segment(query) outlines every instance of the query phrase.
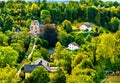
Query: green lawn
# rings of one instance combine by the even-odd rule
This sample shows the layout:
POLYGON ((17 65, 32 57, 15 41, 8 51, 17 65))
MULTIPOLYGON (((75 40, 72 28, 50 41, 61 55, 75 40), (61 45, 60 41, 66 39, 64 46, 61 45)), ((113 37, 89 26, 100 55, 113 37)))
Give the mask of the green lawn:
POLYGON ((105 83, 120 83, 120 76, 107 76, 105 83))

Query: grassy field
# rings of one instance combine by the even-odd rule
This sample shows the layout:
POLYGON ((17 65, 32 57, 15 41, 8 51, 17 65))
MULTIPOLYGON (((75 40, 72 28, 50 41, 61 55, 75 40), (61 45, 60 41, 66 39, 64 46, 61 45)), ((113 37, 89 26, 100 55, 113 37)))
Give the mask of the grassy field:
POLYGON ((120 76, 107 76, 105 83, 120 83, 120 76))

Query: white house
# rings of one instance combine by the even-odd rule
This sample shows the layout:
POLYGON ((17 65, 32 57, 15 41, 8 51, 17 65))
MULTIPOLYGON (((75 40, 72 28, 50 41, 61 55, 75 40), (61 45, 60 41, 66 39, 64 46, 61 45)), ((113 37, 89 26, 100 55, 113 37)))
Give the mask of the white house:
POLYGON ((71 42, 70 45, 69 43, 67 49, 70 50, 76 50, 80 49, 79 45, 75 42, 71 42))
POLYGON ((35 37, 37 37, 40 33, 40 28, 42 27, 39 22, 38 20, 32 20, 31 22, 30 29, 30 33, 35 37))
POLYGON ((87 22, 85 23, 84 24, 80 26, 80 30, 83 31, 91 31, 92 29, 91 25, 87 22))

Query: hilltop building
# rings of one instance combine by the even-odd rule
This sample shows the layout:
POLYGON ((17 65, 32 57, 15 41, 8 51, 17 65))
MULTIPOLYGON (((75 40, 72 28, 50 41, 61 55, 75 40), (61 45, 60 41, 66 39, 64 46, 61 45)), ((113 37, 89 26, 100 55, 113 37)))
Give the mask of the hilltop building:
POLYGON ((35 37, 39 36, 40 34, 41 29, 43 26, 44 25, 40 24, 38 20, 33 20, 31 21, 30 30, 30 34, 31 34, 35 37))

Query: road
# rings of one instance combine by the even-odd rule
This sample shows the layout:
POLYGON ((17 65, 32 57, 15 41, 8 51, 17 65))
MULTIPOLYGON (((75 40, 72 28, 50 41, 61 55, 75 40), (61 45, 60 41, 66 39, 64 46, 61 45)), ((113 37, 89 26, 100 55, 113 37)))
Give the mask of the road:
POLYGON ((28 54, 28 59, 30 59, 36 46, 36 39, 35 37, 35 41, 31 51, 29 55, 28 54))
MULTIPOLYGON (((23 68, 26 61, 26 60, 27 59, 23 60, 19 69, 16 74, 18 77, 20 75, 21 71, 22 67, 23 68)), ((28 59, 30 59, 36 46, 36 37, 34 43, 34 44, 30 53, 27 58, 28 59)))
POLYGON ((107 79, 103 79, 100 83, 104 83, 106 80, 107 79))

